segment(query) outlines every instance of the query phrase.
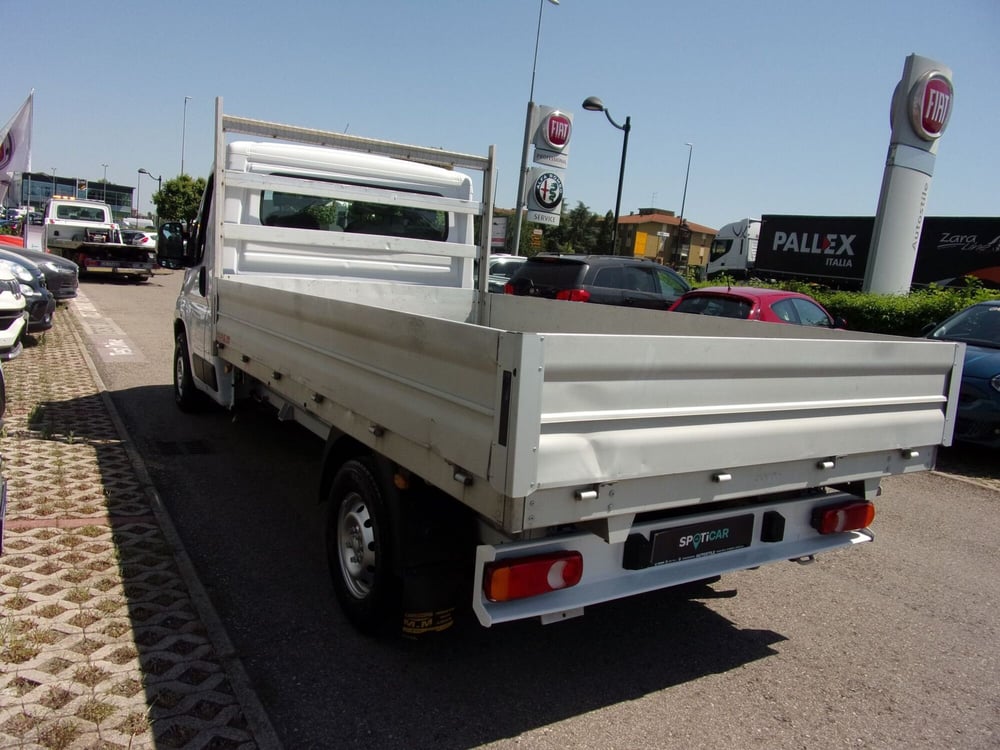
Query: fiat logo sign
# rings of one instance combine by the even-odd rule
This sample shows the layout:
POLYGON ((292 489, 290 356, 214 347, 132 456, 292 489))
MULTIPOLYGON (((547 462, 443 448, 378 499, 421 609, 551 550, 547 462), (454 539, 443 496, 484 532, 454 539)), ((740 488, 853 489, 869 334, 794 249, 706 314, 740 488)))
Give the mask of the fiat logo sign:
POLYGON ((555 150, 559 151, 566 147, 570 141, 572 126, 570 118, 560 112, 556 111, 550 113, 545 119, 542 125, 542 134, 546 144, 555 150))
POLYGON ((946 128, 953 105, 954 93, 951 80, 940 72, 932 71, 921 77, 914 85, 911 91, 909 104, 911 124, 918 136, 927 141, 933 141, 940 137, 946 128))

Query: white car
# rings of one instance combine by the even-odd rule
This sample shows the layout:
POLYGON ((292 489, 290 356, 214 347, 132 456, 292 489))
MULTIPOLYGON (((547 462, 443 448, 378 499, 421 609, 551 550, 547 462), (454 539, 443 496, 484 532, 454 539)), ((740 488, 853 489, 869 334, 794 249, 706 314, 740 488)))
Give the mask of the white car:
POLYGON ((136 245, 155 252, 157 241, 157 235, 152 232, 142 230, 126 229, 121 230, 122 241, 126 244, 136 245))
POLYGON ((0 264, 0 360, 9 360, 19 355, 22 349, 22 340, 27 324, 28 314, 26 308, 26 301, 21 289, 21 284, 14 276, 7 265, 0 264))

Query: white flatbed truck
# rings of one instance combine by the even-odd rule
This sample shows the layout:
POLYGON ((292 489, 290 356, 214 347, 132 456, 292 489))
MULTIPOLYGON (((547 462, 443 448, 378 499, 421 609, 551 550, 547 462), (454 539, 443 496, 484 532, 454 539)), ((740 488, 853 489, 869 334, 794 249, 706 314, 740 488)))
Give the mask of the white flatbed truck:
POLYGON ((40 243, 43 251, 73 261, 79 268, 81 274, 96 274, 127 278, 143 282, 151 278, 155 260, 152 253, 140 247, 123 243, 119 227, 114 221, 110 204, 98 201, 77 199, 70 196, 55 196, 48 200, 45 208, 40 243))
POLYGON ((477 292, 471 269, 479 256, 478 289, 486 289, 495 158, 405 145, 225 115, 216 102, 215 162, 194 232, 187 238, 178 223, 163 226, 158 243, 160 264, 188 268, 175 311, 175 399, 186 410, 207 397, 228 408, 251 396, 272 403, 281 419, 296 420, 327 442, 320 496, 328 504, 327 549, 335 591, 350 620, 363 631, 428 632, 449 627, 456 608, 471 607, 482 626, 535 617, 550 622, 581 614, 586 606, 785 560, 810 561, 816 554, 867 542, 882 477, 933 468, 938 445, 951 443, 963 345, 477 292), (483 174, 483 198, 475 199, 468 170, 483 174), (260 141, 227 141, 228 133, 256 136, 260 141), (483 246, 473 244, 473 221, 480 223, 483 246))

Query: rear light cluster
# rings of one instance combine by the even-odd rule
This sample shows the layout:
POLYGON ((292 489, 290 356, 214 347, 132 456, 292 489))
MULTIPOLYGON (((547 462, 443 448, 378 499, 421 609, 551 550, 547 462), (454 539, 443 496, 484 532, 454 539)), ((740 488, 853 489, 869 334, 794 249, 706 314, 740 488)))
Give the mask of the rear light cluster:
POLYGON ((561 551, 542 555, 520 558, 514 558, 496 561, 486 566, 484 578, 484 592, 489 601, 502 602, 530 597, 574 586, 582 580, 583 560, 581 553, 574 551, 561 551))
POLYGON ((817 509, 813 512, 812 525, 820 534, 831 534, 859 530, 865 528, 871 524, 875 516, 875 507, 872 503, 865 501, 853 501, 851 502, 817 509))
MULTIPOLYGON (((567 289, 556 292, 555 299, 567 301, 588 302, 591 296, 587 290, 583 289, 567 289)), ((511 295, 517 294, 514 285, 509 282, 504 285, 504 293, 511 295)))
POLYGON ((591 296, 589 292, 583 289, 571 289, 567 290, 562 290, 556 294, 556 299, 561 300, 584 302, 588 302, 591 296))

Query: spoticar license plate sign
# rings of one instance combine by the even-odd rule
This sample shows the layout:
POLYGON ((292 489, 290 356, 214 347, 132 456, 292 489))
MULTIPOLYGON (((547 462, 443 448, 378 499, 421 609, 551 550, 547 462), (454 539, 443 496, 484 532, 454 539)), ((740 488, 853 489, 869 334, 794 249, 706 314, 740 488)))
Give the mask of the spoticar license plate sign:
POLYGON ((747 514, 657 531, 651 534, 652 547, 651 562, 657 564, 674 562, 749 547, 752 541, 754 518, 754 514, 747 514))

